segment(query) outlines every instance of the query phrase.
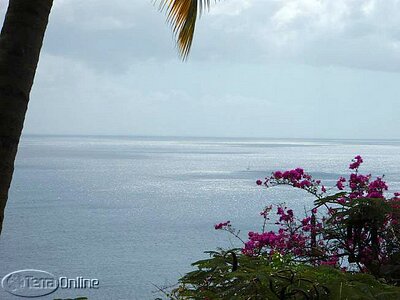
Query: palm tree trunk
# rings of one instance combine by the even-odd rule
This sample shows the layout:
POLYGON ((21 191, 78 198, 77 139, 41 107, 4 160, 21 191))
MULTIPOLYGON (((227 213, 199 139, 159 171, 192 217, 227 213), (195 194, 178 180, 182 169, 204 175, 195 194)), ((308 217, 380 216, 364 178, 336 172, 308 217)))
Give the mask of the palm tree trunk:
POLYGON ((30 91, 32 86, 42 44, 53 0, 10 0, 3 27, 0 36, 0 235, 1 233, 5 208, 8 197, 8 192, 11 182, 14 169, 14 163, 21 134, 28 104, 30 91))

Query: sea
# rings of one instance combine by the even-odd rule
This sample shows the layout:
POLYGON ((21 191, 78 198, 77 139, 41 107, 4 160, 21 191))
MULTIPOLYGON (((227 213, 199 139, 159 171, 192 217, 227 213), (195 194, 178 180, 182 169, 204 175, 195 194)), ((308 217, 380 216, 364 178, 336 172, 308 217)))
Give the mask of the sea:
MULTIPOLYGON (((400 140, 263 139, 237 138, 146 137, 112 136, 38 136, 24 135, 21 140, 12 184, 6 209, 3 230, 0 240, 0 278, 6 278, 9 273, 29 269, 41 270, 60 278, 97 280, 99 285, 94 288, 59 287, 54 293, 37 299, 65 299, 86 296, 90 299, 111 300, 155 299, 164 295, 158 290, 174 286, 182 275, 193 269, 190 263, 209 257, 203 251, 242 246, 239 241, 225 232, 214 230, 214 224, 229 220, 245 240, 248 232, 260 230, 263 220, 259 213, 266 205, 285 203, 301 215, 312 206, 313 197, 301 190, 283 187, 267 189, 255 185, 256 180, 270 175, 273 171, 301 167, 328 186, 334 186, 337 178, 349 174, 348 166, 353 156, 360 155, 365 159, 360 172, 386 177, 391 192, 400 191, 400 140)), ((22 299, 0 288, 0 300, 22 299)))

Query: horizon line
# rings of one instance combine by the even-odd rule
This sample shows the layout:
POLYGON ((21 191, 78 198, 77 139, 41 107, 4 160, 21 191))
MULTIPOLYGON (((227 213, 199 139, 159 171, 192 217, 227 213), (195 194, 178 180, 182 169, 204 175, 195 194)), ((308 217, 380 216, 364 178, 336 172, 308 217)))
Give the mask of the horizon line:
POLYGON ((278 137, 256 136, 252 137, 246 136, 213 136, 191 135, 144 135, 140 134, 136 135, 122 134, 63 134, 52 134, 30 133, 22 133, 21 137, 27 136, 58 137, 100 137, 109 138, 113 137, 136 138, 184 138, 207 139, 258 139, 291 140, 345 140, 352 141, 356 140, 363 141, 371 140, 386 141, 400 141, 400 138, 347 138, 325 137, 278 137))

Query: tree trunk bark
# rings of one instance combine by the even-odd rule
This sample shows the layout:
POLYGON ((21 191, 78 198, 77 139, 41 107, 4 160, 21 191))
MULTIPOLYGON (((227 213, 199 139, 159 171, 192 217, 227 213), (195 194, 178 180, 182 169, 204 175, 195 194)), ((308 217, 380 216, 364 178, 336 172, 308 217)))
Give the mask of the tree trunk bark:
POLYGON ((8 192, 11 182, 14 169, 14 163, 21 134, 28 104, 30 91, 32 86, 42 44, 53 0, 10 0, 3 27, 0 36, 0 234, 1 234, 5 208, 8 197, 8 192))

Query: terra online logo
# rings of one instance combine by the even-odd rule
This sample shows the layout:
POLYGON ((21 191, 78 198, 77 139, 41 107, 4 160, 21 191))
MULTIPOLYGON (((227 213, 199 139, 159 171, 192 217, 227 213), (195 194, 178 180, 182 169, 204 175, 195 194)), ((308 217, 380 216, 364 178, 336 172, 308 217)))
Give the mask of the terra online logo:
POLYGON ((30 269, 21 270, 10 273, 3 277, 1 284, 3 289, 11 294, 18 296, 25 297, 35 297, 44 296, 50 294, 54 292, 58 289, 58 279, 52 274, 48 272, 40 270, 30 269))
POLYGON ((31 269, 25 269, 12 272, 4 276, 1 282, 2 288, 9 293, 17 296, 30 298, 48 295, 54 292, 59 288, 64 289, 83 289, 87 288, 92 289, 97 289, 99 286, 99 279, 88 279, 81 277, 77 277, 72 279, 65 277, 60 277, 58 278, 54 275, 46 271, 31 269))

